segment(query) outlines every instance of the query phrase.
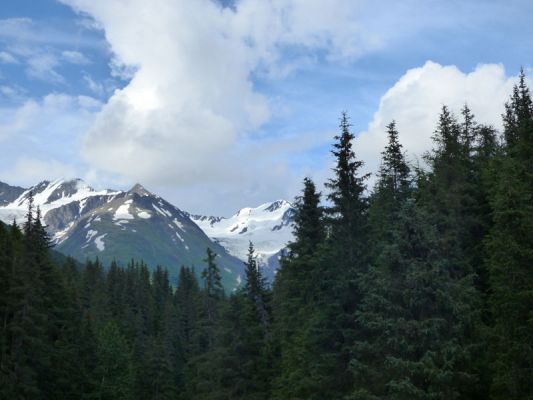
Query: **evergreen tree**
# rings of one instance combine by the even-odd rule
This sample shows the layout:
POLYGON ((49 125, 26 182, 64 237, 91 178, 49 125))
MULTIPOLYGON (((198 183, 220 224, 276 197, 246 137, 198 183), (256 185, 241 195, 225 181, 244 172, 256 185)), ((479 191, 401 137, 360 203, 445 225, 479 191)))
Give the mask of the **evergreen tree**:
POLYGON ((262 274, 256 258, 255 251, 252 242, 249 242, 248 258, 245 264, 245 272, 246 282, 244 290, 249 299, 255 306, 258 317, 265 331, 269 330, 270 319, 267 295, 266 281, 262 274))
POLYGON ((437 240, 438 235, 421 207, 409 199, 402 208, 392 232, 393 238, 383 249, 375 264, 363 278, 362 283, 366 288, 365 298, 357 314, 361 338, 354 345, 351 366, 354 376, 354 389, 349 399, 460 399, 465 389, 476 382, 469 370, 473 351, 472 334, 478 324, 476 294, 469 276, 459 279, 453 275, 449 260, 443 257, 437 240))
POLYGON ((28 210, 24 226, 23 251, 20 258, 16 259, 13 267, 11 284, 8 290, 9 301, 11 306, 10 319, 5 328, 8 334, 8 339, 9 354, 6 358, 6 364, 3 377, 6 385, 6 391, 11 398, 38 398, 42 396, 42 390, 39 386, 39 372, 49 367, 49 358, 46 352, 46 314, 43 305, 43 284, 41 280, 40 262, 42 254, 35 228, 33 197, 30 191, 28 205, 28 210))
POLYGON ((276 368, 278 372, 273 385, 273 398, 279 399, 296 398, 306 398, 310 390, 307 364, 314 356, 306 346, 303 337, 309 316, 313 309, 311 301, 316 294, 316 283, 319 279, 317 259, 315 255, 325 238, 325 233, 323 217, 323 209, 320 205, 320 195, 311 179, 305 177, 302 195, 296 198, 294 205, 295 210, 293 231, 295 240, 288 245, 288 254, 281 259, 280 266, 275 278, 273 294, 273 306, 275 338, 278 348, 276 353, 280 363, 276 368))
POLYGON ((224 291, 221 281, 221 277, 219 269, 215 262, 216 255, 209 247, 207 250, 207 256, 205 260, 207 267, 202 272, 202 278, 204 281, 204 291, 205 303, 203 325, 206 342, 206 349, 212 346, 214 338, 214 330, 219 317, 219 308, 221 300, 224 298, 224 291))
POLYGON ((378 174, 378 180, 370 200, 369 217, 369 227, 371 231, 372 241, 375 253, 380 251, 379 244, 385 243, 390 241, 391 230, 398 216, 400 209, 412 191, 410 173, 410 168, 405 159, 403 148, 399 140, 395 122, 393 121, 387 127, 388 142, 382 154, 381 165, 378 174))
POLYGON ((269 399, 269 384, 271 372, 269 347, 270 343, 270 317, 268 299, 268 291, 257 262, 253 246, 250 242, 247 262, 245 264, 245 285, 234 294, 221 306, 220 321, 215 330, 214 341, 212 345, 204 355, 200 358, 195 379, 194 399, 228 399, 241 398, 263 400, 269 399))
POLYGON ((304 186, 302 196, 297 197, 294 206, 295 211, 294 215, 293 232, 294 239, 289 245, 289 258, 293 258, 313 254, 323 241, 325 237, 323 215, 323 209, 320 205, 320 201, 321 193, 317 192, 314 182, 309 178, 305 178, 303 182, 304 186))
POLYGON ((327 211, 330 216, 331 232, 331 239, 335 242, 340 254, 340 258, 353 268, 363 257, 363 251, 365 244, 363 240, 366 227, 366 217, 367 203, 364 193, 366 189, 365 181, 370 174, 359 175, 364 162, 356 159, 352 146, 354 136, 350 131, 347 113, 342 113, 340 127, 341 133, 335 137, 336 143, 334 143, 332 153, 336 159, 336 166, 333 170, 335 176, 327 182, 326 186, 330 191, 328 198, 333 205, 327 211))
MULTIPOLYGON (((440 234, 447 234, 443 224, 438 235, 425 208, 415 202, 409 182, 409 169, 403 157, 394 126, 389 124, 389 143, 385 149, 378 182, 371 202, 370 219, 372 231, 382 233, 375 236, 373 259, 369 271, 360 279, 360 289, 365 294, 357 314, 359 333, 353 349, 351 367, 354 374, 354 389, 350 399, 416 399, 437 398, 448 399, 459 398, 475 380, 469 368, 472 356, 473 340, 472 333, 477 324, 476 295, 470 276, 459 278, 454 274, 454 259, 446 253, 448 248, 437 240, 440 234), (401 185, 395 184, 398 171, 402 171, 401 185)), ((458 138, 452 117, 444 108, 436 138, 438 147, 432 159, 436 168, 429 173, 429 183, 440 192, 435 176, 441 179, 452 168, 448 161, 460 156, 446 153, 450 151, 461 151, 460 147, 452 145, 458 138)), ((433 206, 434 198, 426 197, 421 200, 433 206)))
POLYGON ((146 354, 146 359, 144 360, 141 372, 142 376, 142 380, 146 382, 146 389, 138 395, 138 398, 147 398, 157 400, 167 400, 175 399, 176 396, 173 365, 170 359, 169 354, 163 340, 160 338, 156 337, 149 340, 148 348, 146 354))
POLYGON ((314 183, 306 177, 302 195, 295 200, 294 238, 280 262, 272 290, 264 279, 251 242, 244 267, 244 284, 225 297, 215 253, 208 249, 200 288, 193 268, 181 267, 176 289, 171 286, 168 273, 162 266, 151 269, 142 261, 131 260, 124 269, 116 261, 104 266, 97 258, 81 265, 69 258, 59 266, 39 208, 35 207, 32 192, 28 193, 28 211, 21 226, 0 224, 0 399, 245 399, 250 400, 399 399, 532 399, 533 338, 533 275, 533 104, 523 71, 506 106, 502 144, 493 127, 478 124, 467 105, 458 119, 444 106, 434 136, 434 149, 426 155, 427 166, 412 179, 394 122, 387 126, 388 141, 372 194, 367 198, 362 163, 355 158, 347 115, 343 114, 332 151, 336 159, 333 178, 327 182, 329 207, 324 209, 314 183))
POLYGON ((198 322, 201 304, 200 303, 200 289, 193 268, 181 267, 179 277, 178 286, 174 294, 174 301, 177 317, 176 326, 178 339, 177 350, 177 369, 181 370, 187 362, 194 356, 199 354, 200 348, 198 333, 198 322))
POLYGON ((116 323, 108 322, 99 330, 96 337, 97 343, 97 364, 95 372, 97 379, 97 398, 108 400, 124 400, 133 398, 133 388, 134 378, 132 352, 127 340, 120 331, 116 323))
POLYGON ((533 109, 531 96, 522 70, 519 82, 514 88, 510 101, 506 105, 506 112, 504 116, 504 142, 503 154, 497 162, 493 175, 493 186, 490 200, 493 210, 493 225, 487 243, 491 295, 489 300, 494 321, 492 330, 493 340, 490 351, 494 373, 492 393, 494 399, 520 399, 531 398, 533 391, 531 376, 533 364, 533 278, 531 267, 533 263, 533 109))
POLYGON ((204 282, 204 288, 202 294, 202 305, 197 326, 198 347, 198 353, 188 361, 185 371, 185 379, 187 398, 214 398, 209 396, 205 397, 199 395, 206 392, 215 395, 212 380, 212 359, 215 349, 215 343, 217 332, 221 319, 221 308, 224 302, 225 298, 219 269, 215 261, 216 254, 208 247, 206 254, 206 267, 202 272, 201 276, 204 282))
POLYGON ((203 368, 199 369, 199 373, 196 379, 198 383, 192 399, 234 399, 238 398, 254 400, 269 400, 270 366, 266 351, 266 343, 264 329, 258 315, 254 301, 242 290, 233 295, 226 301, 222 311, 220 325, 217 330, 216 340, 214 346, 205 356, 203 368))

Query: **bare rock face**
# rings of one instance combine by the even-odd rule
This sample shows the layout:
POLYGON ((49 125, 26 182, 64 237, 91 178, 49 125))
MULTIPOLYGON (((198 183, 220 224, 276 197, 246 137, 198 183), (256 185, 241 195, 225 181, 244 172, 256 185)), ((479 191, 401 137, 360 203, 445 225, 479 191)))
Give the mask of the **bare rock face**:
POLYGON ((10 203, 19 197, 26 189, 16 186, 11 186, 6 183, 0 182, 0 206, 6 205, 10 203))

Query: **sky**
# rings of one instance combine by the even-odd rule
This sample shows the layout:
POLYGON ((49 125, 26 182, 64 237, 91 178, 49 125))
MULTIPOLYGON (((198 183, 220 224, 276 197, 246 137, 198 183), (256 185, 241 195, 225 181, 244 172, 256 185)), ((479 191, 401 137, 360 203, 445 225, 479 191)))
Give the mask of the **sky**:
POLYGON ((414 164, 432 146, 431 138, 440 109, 446 104, 457 114, 466 102, 480 121, 501 128, 501 113, 522 66, 529 75, 533 64, 533 2, 529 0, 381 0, 223 0, 2 0, 0 7, 0 181, 26 187, 45 179, 80 177, 96 188, 127 189, 138 182, 182 209, 210 215, 230 215, 238 209, 280 199, 292 200, 300 192, 302 179, 307 175, 322 185, 331 175, 333 161, 330 150, 341 112, 346 111, 351 120, 356 156, 365 162, 365 171, 376 172, 386 138, 385 126, 395 119, 408 157, 414 164))

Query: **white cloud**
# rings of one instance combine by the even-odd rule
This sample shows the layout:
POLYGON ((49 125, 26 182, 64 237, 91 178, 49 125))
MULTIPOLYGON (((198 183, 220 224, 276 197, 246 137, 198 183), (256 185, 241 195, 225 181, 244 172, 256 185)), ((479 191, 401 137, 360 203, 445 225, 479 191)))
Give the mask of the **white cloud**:
POLYGON ((111 66, 115 72, 132 79, 127 86, 114 92, 86 136, 84 143, 84 154, 87 160, 100 168, 151 184, 188 185, 200 180, 209 185, 208 181, 223 180, 243 183, 242 178, 254 174, 249 170, 255 168, 253 158, 246 155, 247 148, 240 145, 242 138, 254 131, 270 118, 271 108, 268 99, 254 88, 253 74, 278 75, 298 64, 298 60, 284 60, 285 49, 298 46, 304 63, 310 63, 309 53, 320 51, 333 59, 352 58, 379 45, 379 40, 366 33, 357 23, 358 1, 336 0, 326 6, 321 1, 283 0, 262 1, 240 0, 234 8, 224 8, 214 1, 177 2, 172 0, 132 0, 125 3, 99 0, 62 0, 84 15, 91 15, 104 30, 114 56, 111 66), (243 171, 242 164, 249 161, 248 171, 243 171))
MULTIPOLYGON (((0 19, 0 41, 4 41, 10 46, 14 44, 24 44, 34 46, 42 46, 44 45, 77 47, 81 46, 86 47, 101 48, 103 44, 99 39, 77 35, 73 35, 71 31, 62 30, 63 26, 60 23, 55 25, 25 17, 20 18, 10 18, 0 19)), ((89 28, 80 24, 84 29, 89 28)))
POLYGON ((42 80, 57 83, 65 82, 63 76, 54 69, 59 66, 59 62, 57 58, 53 55, 49 53, 39 53, 34 54, 27 59, 27 72, 30 77, 42 80))
POLYGON ((54 179, 59 177, 66 178, 74 178, 80 176, 78 170, 70 164, 66 164, 57 160, 48 158, 44 159, 34 158, 31 156, 22 155, 16 159, 13 165, 4 170, 0 170, 0 180, 25 187, 31 186, 41 181, 54 179), (16 183, 11 180, 15 175, 17 178, 16 183))
MULTIPOLYGON (((179 188, 180 193, 196 193, 195 198, 207 198, 206 202, 212 205, 213 201, 205 191, 206 187, 229 203, 245 196, 251 204, 256 197, 291 193, 300 180, 288 166, 289 151, 281 150, 284 140, 274 151, 253 135, 271 116, 277 105, 256 88, 252 77, 279 78, 302 66, 307 68, 323 58, 334 64, 352 60, 426 28, 431 22, 417 22, 404 31, 395 28, 413 22, 410 7, 390 4, 394 12, 381 16, 363 1, 333 0, 326 3, 318 0, 240 0, 231 8, 224 8, 214 1, 202 0, 189 2, 129 0, 127 4, 102 0, 61 0, 85 16, 91 16, 104 31, 112 52, 111 66, 114 75, 131 80, 124 88, 115 90, 89 129, 83 141, 84 158, 96 168, 170 191, 179 188)), ((467 101, 480 121, 497 124, 512 82, 498 65, 481 66, 471 73, 463 73, 456 68, 428 62, 423 67, 410 70, 384 95, 369 128, 358 137, 357 152, 366 162, 369 170, 376 171, 385 139, 385 125, 393 119, 397 121, 403 143, 411 153, 419 155, 431 146, 431 137, 441 105, 447 104, 456 111, 467 101)), ((85 80, 97 92, 102 90, 85 80)), ((316 169, 308 173, 322 176, 316 169)), ((439 21, 438 14, 429 19, 439 21)))
POLYGON ((54 84, 61 84, 67 82, 59 71, 63 64, 68 63, 78 65, 86 65, 92 63, 85 54, 78 50, 72 49, 87 48, 97 49, 101 51, 107 51, 105 43, 94 35, 85 35, 75 34, 61 25, 53 24, 29 18, 9 18, 0 20, 0 63, 21 64, 29 77, 54 84))
POLYGON ((0 145, 2 152, 0 159, 0 180, 13 184, 24 185, 31 185, 42 179, 52 179, 62 177, 82 176, 86 168, 79 160, 79 138, 86 130, 92 121, 96 112, 100 110, 102 104, 95 99, 85 96, 73 96, 57 93, 52 93, 40 99, 26 99, 11 105, 0 106, 0 145))
POLYGON ((72 64, 81 65, 85 65, 90 64, 91 61, 83 54, 81 52, 72 50, 64 50, 61 54, 63 60, 64 60, 72 64))
POLYGON ((11 101, 19 101, 23 99, 26 93, 26 90, 21 87, 17 85, 0 85, 0 94, 1 94, 0 98, 3 97, 8 100, 11 101))
POLYGON ((101 108, 102 104, 95 99, 85 96, 72 96, 56 93, 52 93, 39 100, 29 99, 19 106, 0 108, 0 140, 18 140, 29 139, 34 142, 44 143, 49 142, 53 143, 58 136, 77 137, 88 127, 96 112, 101 108))
POLYGON ((14 56, 10 53, 5 51, 0 51, 0 63, 10 64, 14 64, 18 63, 18 62, 14 56))
POLYGON ((501 115, 517 77, 506 76, 503 66, 498 64, 479 65, 474 71, 467 73, 462 72, 455 66, 445 66, 429 61, 421 67, 408 70, 382 97, 379 107, 366 131, 359 134, 356 140, 355 148, 358 156, 366 162, 365 169, 374 173, 378 169, 382 151, 386 143, 386 125, 395 119, 400 135, 400 140, 412 160, 432 148, 432 137, 443 104, 447 106, 458 115, 466 102, 475 115, 478 122, 489 124, 501 129, 501 115))
POLYGON ((98 82, 91 77, 90 75, 86 74, 83 77, 84 82, 85 82, 90 90, 94 93, 99 96, 103 96, 106 92, 106 88, 102 82, 98 82))
MULTIPOLYGON (((327 79, 313 74, 312 65, 326 61, 333 68, 373 51, 406 43, 422 29, 457 21, 419 1, 400 3, 386 0, 387 13, 362 0, 239 0, 230 8, 223 8, 214 0, 177 1, 173 0, 59 0, 77 10, 81 17, 80 26, 103 30, 111 52, 111 74, 125 80, 125 87, 117 89, 103 81, 98 83, 88 74, 83 77, 86 86, 101 98, 112 95, 105 105, 92 98, 52 94, 42 99, 25 101, 19 108, 0 108, 0 141, 12 143, 11 148, 32 144, 33 151, 20 160, 13 154, 10 162, 23 172, 25 164, 35 167, 48 156, 52 160, 48 177, 78 161, 80 147, 85 160, 92 168, 75 169, 91 181, 104 185, 112 180, 121 186, 138 180, 164 195, 168 194, 180 206, 193 211, 211 211, 221 197, 231 207, 265 201, 270 198, 293 196, 305 172, 323 179, 321 156, 313 155, 312 160, 295 167, 294 159, 311 149, 313 134, 293 140, 266 128, 266 135, 278 136, 278 142, 265 140, 259 129, 286 105, 285 99, 269 98, 260 89, 266 81, 286 76, 299 68, 305 68, 329 90, 327 79)), ((385 125, 393 118, 397 120, 402 140, 411 153, 419 154, 430 147, 430 137, 441 105, 447 103, 456 111, 467 100, 480 121, 497 123, 511 83, 500 66, 483 66, 470 73, 428 62, 422 67, 408 71, 384 96, 371 124, 358 140, 356 150, 372 170, 376 170, 385 137, 385 125)), ((84 63, 83 54, 70 49, 78 49, 78 36, 44 27, 29 19, 0 20, 0 40, 33 77, 60 82, 60 61, 84 63)), ((319 113, 325 110, 309 106, 306 111, 319 113)), ((323 138, 314 145, 322 150, 323 138)), ((8 88, 2 91, 7 95, 13 92, 8 88)), ((103 46, 97 40, 92 46, 103 46)))

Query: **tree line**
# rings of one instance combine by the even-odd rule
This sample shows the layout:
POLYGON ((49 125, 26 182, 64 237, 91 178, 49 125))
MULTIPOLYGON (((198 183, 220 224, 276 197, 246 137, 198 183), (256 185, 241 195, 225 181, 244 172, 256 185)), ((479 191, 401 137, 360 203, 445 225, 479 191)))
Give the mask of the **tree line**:
POLYGON ((368 175, 362 173, 363 163, 357 158, 348 117, 343 113, 332 151, 336 161, 324 201, 311 178, 304 179, 302 194, 295 201, 294 235, 272 285, 266 283, 250 243, 243 285, 232 293, 224 293, 215 254, 208 248, 203 270, 182 266, 176 288, 171 286, 166 270, 158 266, 151 272, 143 262, 131 261, 125 268, 113 263, 105 268, 97 259, 80 266, 72 259, 54 263, 39 210, 30 205, 24 226, 0 226, 0 399, 179 399, 314 400, 493 399, 512 400, 533 399, 533 104, 523 71, 504 110, 502 133, 477 121, 466 105, 458 117, 443 106, 433 137, 433 150, 425 154, 423 167, 408 162, 394 121, 387 126, 388 138, 374 188, 367 188, 368 175))

